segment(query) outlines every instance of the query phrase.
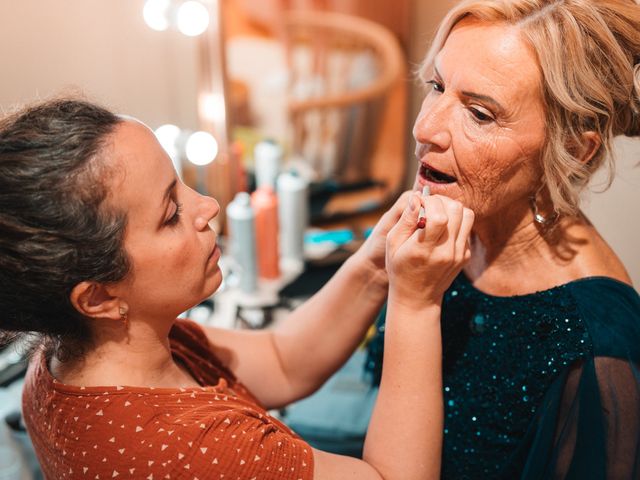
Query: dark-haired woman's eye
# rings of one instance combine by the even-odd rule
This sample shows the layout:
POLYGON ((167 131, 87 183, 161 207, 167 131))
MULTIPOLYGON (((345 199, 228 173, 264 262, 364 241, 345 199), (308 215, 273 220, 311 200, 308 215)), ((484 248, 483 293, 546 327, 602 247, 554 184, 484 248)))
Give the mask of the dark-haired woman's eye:
POLYGON ((173 226, 177 224, 179 222, 180 216, 182 212, 182 204, 177 202, 175 202, 176 208, 174 213, 165 223, 166 225, 173 226))
POLYGON ((438 92, 439 93, 443 93, 444 91, 444 87, 441 83, 434 79, 433 79, 426 82, 427 85, 430 85, 430 88, 434 91, 438 92))

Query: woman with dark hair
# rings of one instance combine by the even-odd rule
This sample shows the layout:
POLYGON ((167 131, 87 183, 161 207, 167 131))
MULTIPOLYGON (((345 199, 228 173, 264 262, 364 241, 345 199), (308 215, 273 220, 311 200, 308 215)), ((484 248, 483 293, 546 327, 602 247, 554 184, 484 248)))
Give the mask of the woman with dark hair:
POLYGON ((0 326, 6 338, 35 333, 37 340, 24 387, 23 409, 26 425, 46 478, 247 479, 419 479, 439 475, 442 416, 439 307, 443 293, 470 254, 467 240, 473 221, 473 213, 449 198, 407 193, 385 214, 361 249, 351 257, 320 292, 272 330, 246 332, 202 327, 176 317, 214 292, 221 282, 215 233, 208 225, 220 210, 216 201, 188 189, 176 176, 170 160, 150 130, 138 121, 119 116, 85 101, 62 99, 24 108, 0 121, 0 326), (314 450, 266 411, 314 392, 353 352, 388 294, 387 358, 379 399, 370 426, 363 461, 314 450), (429 218, 423 230, 416 226, 421 205, 429 218))
MULTIPOLYGON (((579 209, 579 195, 599 166, 612 163, 612 139, 617 136, 640 137, 640 5, 634 0, 466 0, 453 7, 440 26, 420 72, 427 91, 413 130, 418 164, 414 188, 429 185, 432 192, 458 200, 476 213, 471 242, 472 258, 444 296, 442 323, 445 421, 442 470, 444 479, 521 479, 638 479, 640 474, 640 300, 621 261, 579 209)), ((371 344, 370 369, 381 366, 382 337, 371 344)), ((621 204, 619 222, 637 218, 636 206, 621 204)))

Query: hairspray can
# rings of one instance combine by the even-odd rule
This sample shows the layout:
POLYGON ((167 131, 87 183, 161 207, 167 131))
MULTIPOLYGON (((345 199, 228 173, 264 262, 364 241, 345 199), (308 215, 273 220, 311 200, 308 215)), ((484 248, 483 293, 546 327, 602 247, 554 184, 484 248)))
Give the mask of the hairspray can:
POLYGON ((303 262, 304 234, 308 224, 309 207, 308 194, 308 182, 294 173, 282 173, 277 180, 277 188, 280 234, 280 252, 283 258, 303 262))
POLYGON ((257 273, 255 239, 255 215, 250 203, 250 197, 248 193, 244 192, 238 192, 233 201, 228 204, 226 211, 228 220, 230 247, 230 252, 237 275, 239 278, 240 289, 246 293, 251 293, 255 291, 257 287, 257 273))
POLYGON ((275 190, 276 188, 276 179, 278 175, 282 161, 283 153, 282 147, 273 141, 267 140, 257 143, 254 149, 254 157, 256 180, 256 187, 268 186, 275 190))
POLYGON ((255 213, 255 222, 256 244, 258 267, 258 273, 261 278, 272 279, 278 278, 280 274, 279 268, 278 243, 278 203, 276 195, 271 187, 266 185, 257 189, 251 196, 251 204, 255 213))

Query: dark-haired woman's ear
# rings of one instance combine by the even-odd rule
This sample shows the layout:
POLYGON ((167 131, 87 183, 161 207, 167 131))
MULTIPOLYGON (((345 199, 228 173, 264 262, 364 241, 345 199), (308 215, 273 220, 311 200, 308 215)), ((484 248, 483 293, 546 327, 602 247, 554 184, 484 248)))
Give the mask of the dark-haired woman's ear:
POLYGON ((89 318, 121 321, 122 317, 122 308, 126 308, 121 299, 110 295, 105 286, 97 282, 83 281, 75 286, 70 295, 70 300, 75 309, 84 316, 89 318))
POLYGON ((581 134, 581 145, 577 153, 577 158, 585 165, 591 160, 598 151, 602 143, 601 137, 597 132, 593 131, 587 131, 581 134))

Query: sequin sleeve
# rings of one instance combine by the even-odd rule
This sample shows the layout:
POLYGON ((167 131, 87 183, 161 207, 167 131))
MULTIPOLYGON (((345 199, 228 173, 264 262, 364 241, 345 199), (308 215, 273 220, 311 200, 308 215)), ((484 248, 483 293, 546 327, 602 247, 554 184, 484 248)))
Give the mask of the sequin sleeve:
POLYGON ((579 302, 593 343, 593 355, 575 362, 558 377, 546 394, 519 452, 523 457, 525 466, 521 479, 640 479, 640 300, 636 292, 611 283, 589 292, 589 286, 581 285, 579 302), (611 286, 612 292, 606 291, 611 286))
POLYGON ((548 391, 529 430, 516 455, 521 457, 525 466, 522 472, 504 472, 512 478, 531 479, 637 479, 640 472, 639 446, 640 442, 640 379, 637 362, 609 357, 594 357, 577 362, 560 375, 548 391))

